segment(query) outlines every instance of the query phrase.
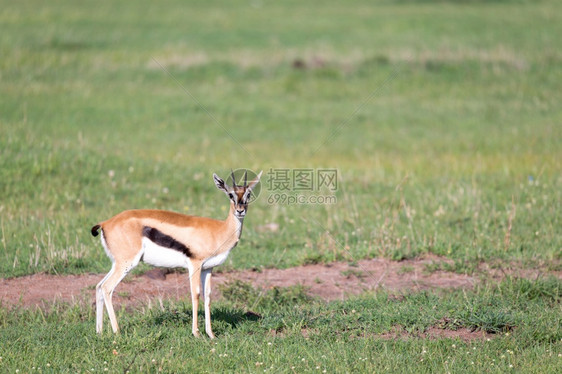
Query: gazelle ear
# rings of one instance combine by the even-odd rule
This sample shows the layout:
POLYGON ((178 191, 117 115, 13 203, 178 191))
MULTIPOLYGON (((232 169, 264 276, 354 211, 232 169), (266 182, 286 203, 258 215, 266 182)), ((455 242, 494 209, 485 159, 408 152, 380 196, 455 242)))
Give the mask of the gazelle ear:
POLYGON ((248 190, 252 190, 260 181, 261 176, 263 172, 263 169, 256 177, 256 178, 251 181, 247 186, 248 190))
POLYGON ((246 172, 244 177, 245 181, 244 180, 245 190, 243 198, 243 201, 248 201, 252 192, 254 187, 259 183, 262 172, 262 170, 256 177, 256 178, 252 180, 248 185, 247 182, 247 172, 246 172))
POLYGON ((214 173, 213 172, 213 176, 214 182, 215 184, 218 189, 223 191, 224 192, 228 195, 229 194, 228 187, 224 181, 223 179, 222 179, 214 173))

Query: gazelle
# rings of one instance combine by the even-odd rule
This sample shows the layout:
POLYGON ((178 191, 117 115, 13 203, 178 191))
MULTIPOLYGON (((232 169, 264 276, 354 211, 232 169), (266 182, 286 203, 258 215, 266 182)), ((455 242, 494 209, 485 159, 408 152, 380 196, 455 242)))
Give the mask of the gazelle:
POLYGON ((181 267, 188 268, 193 311, 192 332, 194 336, 199 337, 197 314, 200 293, 203 292, 205 315, 205 330, 210 338, 214 338, 211 326, 210 310, 211 280, 212 269, 225 261, 231 249, 237 245, 241 235, 243 223, 252 191, 259 182, 262 172, 248 184, 246 171, 244 178, 244 185, 237 185, 232 171, 232 186, 228 186, 223 179, 213 174, 214 182, 217 188, 227 194, 230 200, 230 210, 227 217, 224 221, 201 217, 185 215, 164 210, 127 210, 92 227, 91 232, 93 236, 97 236, 101 228, 101 242, 107 254, 113 262, 110 272, 96 285, 96 331, 101 334, 103 327, 103 307, 105 303, 113 332, 117 333, 119 329, 112 303, 112 293, 120 282, 141 260, 152 265, 162 267, 181 267))

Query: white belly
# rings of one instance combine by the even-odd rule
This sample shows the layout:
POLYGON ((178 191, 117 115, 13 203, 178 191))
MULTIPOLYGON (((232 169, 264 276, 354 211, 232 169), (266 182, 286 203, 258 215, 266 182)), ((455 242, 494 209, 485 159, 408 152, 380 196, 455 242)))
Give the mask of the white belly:
POLYGON ((190 268, 190 259, 182 253, 176 250, 171 249, 159 246, 146 238, 142 238, 143 257, 143 261, 154 266, 171 268, 176 267, 190 268))
POLYGON ((226 259, 228 256, 230 251, 227 251, 222 253, 205 260, 202 266, 203 269, 209 269, 222 264, 226 259))

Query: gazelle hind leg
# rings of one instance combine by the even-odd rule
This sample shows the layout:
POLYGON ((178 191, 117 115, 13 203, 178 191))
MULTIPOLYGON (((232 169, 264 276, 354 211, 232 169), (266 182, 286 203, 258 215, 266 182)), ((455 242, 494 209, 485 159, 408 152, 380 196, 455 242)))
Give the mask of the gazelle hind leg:
POLYGON ((212 331, 211 322, 210 304, 211 288, 211 283, 212 269, 208 269, 203 271, 201 276, 202 282, 202 290, 204 298, 205 320, 205 330, 208 336, 212 339, 216 338, 215 337, 212 331))
POLYGON ((116 287, 125 276, 126 274, 124 267, 118 267, 116 266, 114 271, 101 286, 102 295, 110 321, 113 332, 117 333, 119 329, 114 310, 112 303, 112 298, 113 292, 116 287))
POLYGON ((142 252, 140 252, 135 259, 131 262, 123 264, 114 264, 114 270, 101 285, 101 289, 106 308, 108 313, 111 325, 114 333, 118 333, 119 329, 114 310, 112 303, 112 296, 114 291, 117 286, 121 281, 133 268, 137 266, 141 256, 142 256, 142 252))
POLYGON ((102 287, 105 282, 114 272, 115 266, 113 265, 110 271, 96 286, 96 333, 101 334, 103 330, 103 316, 104 298, 102 290, 102 287))

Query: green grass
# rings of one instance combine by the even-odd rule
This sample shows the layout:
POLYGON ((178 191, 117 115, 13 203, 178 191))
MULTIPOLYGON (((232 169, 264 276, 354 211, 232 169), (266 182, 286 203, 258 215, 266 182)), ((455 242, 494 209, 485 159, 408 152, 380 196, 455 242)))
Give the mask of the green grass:
POLYGON ((227 298, 213 307, 214 330, 218 337, 215 341, 191 336, 191 307, 189 302, 166 303, 164 308, 144 308, 133 313, 122 310, 118 314, 123 333, 115 337, 108 329, 101 338, 95 334, 93 309, 86 305, 54 305, 48 311, 13 310, 3 309, 0 318, 0 337, 3 342, 0 370, 4 372, 53 372, 100 372, 107 368, 109 372, 123 372, 126 368, 132 372, 240 371, 249 372, 343 372, 506 372, 555 373, 562 367, 562 328, 561 312, 562 284, 560 280, 546 279, 532 282, 509 278, 497 286, 481 287, 469 292, 456 291, 437 294, 426 292, 393 297, 385 293, 368 294, 346 301, 326 303, 309 299, 300 288, 274 289, 261 294, 246 283, 234 282, 223 289, 227 298), (475 329, 480 334, 490 331, 489 337, 465 342, 457 338, 445 339, 428 339, 419 337, 431 326, 453 330, 464 328, 475 329), (382 337, 394 331, 401 331, 397 338, 382 337))
MULTIPOLYGON (((110 264, 98 240, 90 237, 89 227, 127 208, 159 208, 218 218, 226 216, 227 200, 212 184, 213 171, 224 177, 233 167, 265 171, 261 197, 251 205, 241 242, 220 270, 274 267, 378 257, 400 260, 431 253, 452 259, 429 268, 471 273, 483 262, 520 267, 540 267, 560 271, 562 258, 561 211, 562 191, 562 40, 562 5, 556 0, 528 1, 307 1, 136 2, 0 1, 0 274, 4 278, 43 272, 62 274, 108 271, 110 264), (266 188, 269 170, 293 168, 338 169, 337 204, 268 204, 268 198, 279 192, 266 188), (266 222, 280 225, 276 232, 258 229, 266 222)), ((251 308, 240 301, 226 300, 213 309, 218 342, 190 338, 188 305, 171 303, 166 309, 119 314, 126 331, 120 337, 94 335, 91 307, 55 305, 49 312, 1 309, 0 371, 32 372, 34 367, 55 372, 90 370, 131 371, 263 371, 315 371, 317 366, 338 371, 506 372, 510 365, 522 372, 555 372, 560 366, 560 284, 540 281, 485 286, 472 292, 411 294, 399 302, 382 293, 330 305, 302 298, 302 290, 278 290, 255 308, 261 319, 244 314, 251 308), (417 338, 389 341, 377 336, 399 326, 413 335, 440 321, 502 333, 490 342, 465 343, 417 338)), ((248 299, 252 291, 238 284, 248 299)))
POLYGON ((330 3, 231 2, 224 4, 169 2, 162 3, 60 2, 39 3, 29 1, 3 4, 1 13, 0 62, 0 208, 1 276, 16 276, 38 272, 74 273, 106 271, 110 264, 97 241, 89 237, 90 226, 127 208, 161 208, 222 219, 228 201, 212 186, 212 171, 225 176, 231 168, 272 169, 295 168, 332 168, 338 170, 337 205, 295 205, 267 204, 267 198, 277 191, 264 190, 260 199, 252 205, 241 244, 223 269, 269 266, 285 267, 303 263, 380 256, 401 260, 429 252, 468 262, 492 260, 560 264, 562 241, 560 233, 562 134, 560 42, 561 24, 558 2, 358 2, 353 5, 330 3), (254 228, 269 221, 280 224, 278 233, 260 233, 254 228), (302 60, 307 69, 292 68, 294 60, 302 60))

